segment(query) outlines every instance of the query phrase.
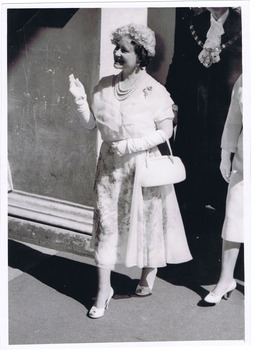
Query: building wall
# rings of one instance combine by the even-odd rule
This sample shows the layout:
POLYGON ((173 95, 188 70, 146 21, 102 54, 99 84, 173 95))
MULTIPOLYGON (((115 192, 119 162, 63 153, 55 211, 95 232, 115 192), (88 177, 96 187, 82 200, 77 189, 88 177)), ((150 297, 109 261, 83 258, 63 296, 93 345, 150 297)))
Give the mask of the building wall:
POLYGON ((147 8, 102 8, 101 24, 102 28, 101 35, 101 58, 100 75, 101 77, 106 76, 112 74, 118 74, 119 70, 115 69, 113 66, 113 54, 114 46, 111 42, 111 33, 118 27, 126 25, 130 23, 137 23, 145 25, 147 24, 147 15, 148 11, 147 8))
MULTIPOLYGON (((110 34, 116 27, 133 22, 148 24, 156 32, 157 46, 157 57, 148 69, 149 73, 164 85, 168 68, 173 52, 174 22, 174 9, 168 8, 84 8, 78 9, 9 10, 8 33, 8 155, 14 190, 9 195, 9 217, 14 218, 9 226, 10 237, 18 238, 35 243, 56 248, 57 232, 53 236, 48 234, 47 225, 61 228, 61 240, 68 238, 68 247, 72 247, 70 235, 71 231, 91 234, 92 229, 93 195, 93 187, 97 158, 101 140, 96 130, 86 130, 81 120, 77 115, 68 88, 68 76, 72 73, 84 84, 89 100, 93 88, 102 76, 118 73, 113 66, 113 46, 110 41, 110 34), (30 220, 29 228, 23 224, 30 220), (17 223, 18 218, 23 219, 17 223)), ((83 244, 82 237, 77 245, 83 244)), ((75 241, 80 236, 75 235, 75 241)))
POLYGON ((168 71, 169 64, 170 64, 173 56, 174 48, 175 22, 175 8, 166 8, 150 8, 148 11, 148 18, 147 20, 148 26, 154 30, 156 34, 156 54, 153 60, 149 65, 147 70, 150 74, 162 84, 165 84, 168 71))
MULTIPOLYGON (((87 131, 75 112, 71 97, 68 91, 68 76, 72 73, 83 81, 89 95, 93 87, 99 79, 100 55, 100 40, 95 40, 100 37, 101 14, 99 9, 93 9, 79 10, 70 17, 74 11, 70 10, 65 22, 61 22, 66 12, 61 10, 50 10, 44 9, 29 22, 10 36, 9 49, 8 94, 9 99, 8 110, 8 154, 12 176, 14 189, 92 206, 93 185, 96 161, 95 154, 97 145, 96 136, 96 131, 87 131), (53 25, 48 18, 54 17, 53 25)), ((18 12, 18 16, 22 16, 19 10, 12 10, 18 12)))

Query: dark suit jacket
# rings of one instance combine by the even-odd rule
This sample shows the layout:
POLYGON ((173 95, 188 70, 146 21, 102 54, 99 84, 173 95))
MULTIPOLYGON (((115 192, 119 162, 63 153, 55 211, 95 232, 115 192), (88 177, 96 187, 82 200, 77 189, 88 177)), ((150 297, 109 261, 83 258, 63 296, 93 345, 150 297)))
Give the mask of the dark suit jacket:
POLYGON ((202 49, 191 33, 190 27, 191 23, 199 39, 204 43, 206 39, 206 34, 210 27, 210 11, 205 11, 195 17, 188 13, 188 8, 177 9, 176 22, 175 47, 174 55, 169 70, 165 86, 179 109, 178 116, 178 124, 175 142, 173 146, 174 152, 182 158, 185 164, 190 185, 207 183, 211 177, 210 188, 216 179, 212 179, 215 173, 221 179, 219 171, 220 155, 220 141, 230 102, 233 85, 242 71, 242 47, 241 36, 236 40, 237 35, 241 33, 241 15, 231 8, 228 16, 224 24, 224 33, 221 38, 221 43, 227 46, 220 54, 220 61, 207 68, 200 63, 198 56, 202 49))

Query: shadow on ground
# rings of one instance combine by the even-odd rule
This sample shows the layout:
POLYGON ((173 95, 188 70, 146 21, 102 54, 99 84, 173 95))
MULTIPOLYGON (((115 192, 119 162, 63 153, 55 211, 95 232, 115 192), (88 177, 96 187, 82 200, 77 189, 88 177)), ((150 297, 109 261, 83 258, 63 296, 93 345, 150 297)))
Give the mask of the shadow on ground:
MULTIPOLYGON (((215 284, 219 278, 221 261, 221 240, 220 235, 223 219, 218 213, 208 210, 199 215, 191 213, 183 213, 184 224, 188 229, 186 232, 191 252, 193 256, 193 260, 189 262, 181 264, 169 264, 164 268, 160 268, 157 276, 171 284, 184 286, 197 293, 202 300, 208 292, 203 286, 215 284)), ((18 242, 9 240, 9 266, 20 270, 31 275, 35 278, 61 293, 75 299, 89 309, 93 303, 93 299, 96 295, 97 277, 96 267, 95 266, 75 261, 55 255, 53 256, 42 253, 18 242)), ((138 280, 134 280, 127 276, 116 272, 112 272, 112 284, 115 291, 115 298, 127 298, 133 296, 138 280)), ((243 254, 243 248, 240 253, 235 272, 235 277, 243 282, 244 278, 243 254)), ((238 284, 238 290, 244 293, 243 286, 238 284)))
MULTIPOLYGON (((207 289, 200 286, 212 285, 216 284, 220 276, 221 262, 221 253, 222 245, 221 232, 224 219, 224 212, 214 210, 204 209, 199 211, 191 210, 182 210, 182 215, 183 219, 189 246, 193 257, 192 261, 183 264, 169 265, 163 269, 159 269, 157 276, 172 284, 178 285, 182 285, 190 289, 199 295, 203 299, 207 294, 207 289)), ((244 250, 242 245, 235 270, 234 278, 244 282, 244 250)), ((237 289, 244 294, 244 286, 238 283, 237 289)))
MULTIPOLYGON (((51 256, 40 252, 16 241, 9 240, 9 245, 8 249, 9 253, 9 266, 13 268, 18 269, 32 276, 48 286, 55 289, 59 292, 76 300, 82 304, 88 309, 92 306, 94 297, 96 296, 97 286, 97 276, 96 267, 85 263, 75 261, 55 255, 51 256)), ((138 280, 133 280, 125 275, 114 272, 112 274, 112 285, 114 286, 115 294, 115 298, 127 298, 132 296, 133 294, 138 280)))

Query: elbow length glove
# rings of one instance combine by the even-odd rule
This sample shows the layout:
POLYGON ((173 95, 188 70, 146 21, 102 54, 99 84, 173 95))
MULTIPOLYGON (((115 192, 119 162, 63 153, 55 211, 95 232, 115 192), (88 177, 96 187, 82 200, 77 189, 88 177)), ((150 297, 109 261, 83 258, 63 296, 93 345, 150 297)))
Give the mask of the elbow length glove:
POLYGON ((96 124, 93 116, 90 110, 87 100, 87 96, 83 85, 79 80, 78 78, 75 79, 73 74, 72 73, 69 77, 69 90, 70 92, 73 96, 74 97, 77 108, 77 110, 82 116, 86 122, 87 126, 87 128, 92 129, 94 128, 96 124))
POLYGON ((157 130, 152 133, 144 137, 132 138, 124 140, 116 141, 112 143, 112 147, 116 155, 121 156, 125 155, 126 154, 131 154, 131 153, 144 151, 154 147, 160 144, 165 142, 167 140, 167 136, 165 132, 162 130, 157 130))
POLYGON ((79 80, 77 77, 76 79, 72 73, 70 76, 69 74, 69 90, 71 94, 72 94, 74 98, 76 103, 81 102, 87 99, 86 93, 83 85, 79 80))
POLYGON ((90 110, 89 106, 86 100, 83 100, 83 102, 80 101, 76 102, 77 106, 77 110, 79 114, 80 113, 84 119, 86 123, 86 127, 89 129, 93 129, 96 125, 95 119, 93 114, 90 110))
POLYGON ((77 109, 78 113, 80 113, 85 121, 86 123, 86 128, 91 129, 93 129, 96 125, 95 119, 92 112, 90 110, 88 103, 86 99, 80 99, 76 101, 77 109))

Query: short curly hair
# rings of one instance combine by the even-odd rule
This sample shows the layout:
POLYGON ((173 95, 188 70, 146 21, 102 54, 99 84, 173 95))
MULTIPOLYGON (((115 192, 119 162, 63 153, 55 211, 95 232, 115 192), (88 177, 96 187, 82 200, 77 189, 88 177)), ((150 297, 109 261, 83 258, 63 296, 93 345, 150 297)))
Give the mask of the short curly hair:
POLYGON ((134 46, 135 53, 136 53, 140 60, 140 66, 144 67, 148 65, 148 64, 155 55, 155 47, 156 43, 155 34, 150 28, 144 25, 131 23, 131 24, 123 26, 117 29, 112 33, 112 37, 111 42, 116 46, 120 40, 124 37, 128 36, 131 40, 131 42, 134 46))

